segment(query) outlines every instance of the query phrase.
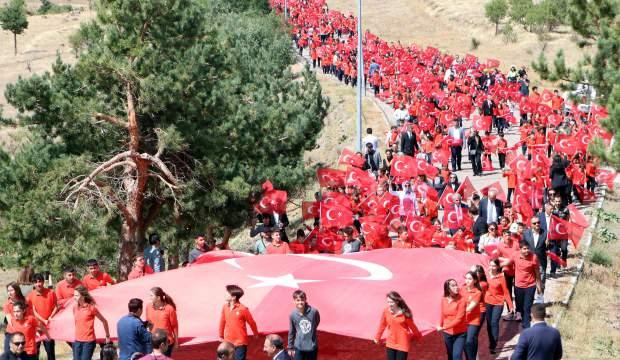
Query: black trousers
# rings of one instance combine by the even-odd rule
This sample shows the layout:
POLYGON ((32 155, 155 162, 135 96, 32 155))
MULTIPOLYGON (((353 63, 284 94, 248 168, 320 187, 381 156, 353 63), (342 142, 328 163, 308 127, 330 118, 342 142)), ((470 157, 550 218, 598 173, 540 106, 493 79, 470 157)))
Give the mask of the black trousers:
POLYGON ((386 348, 387 358, 387 360, 406 360, 408 356, 408 353, 403 351, 397 350, 390 348, 386 348))

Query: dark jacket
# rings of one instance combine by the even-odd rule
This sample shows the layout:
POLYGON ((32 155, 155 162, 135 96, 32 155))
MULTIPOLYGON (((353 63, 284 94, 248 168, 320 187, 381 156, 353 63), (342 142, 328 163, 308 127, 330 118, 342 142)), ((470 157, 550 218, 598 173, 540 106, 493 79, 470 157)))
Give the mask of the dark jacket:
POLYGON ((293 310, 290 315, 288 339, 288 348, 304 351, 315 351, 318 347, 317 328, 320 322, 320 315, 317 309, 307 305, 303 315, 296 309, 293 310))
POLYGON ((484 146, 482 140, 479 136, 470 136, 467 141, 468 149, 471 154, 472 149, 473 150, 474 150, 476 155, 482 154, 484 150, 484 146), (475 140, 477 137, 478 141, 476 142, 475 140))
POLYGON ((488 225, 487 227, 486 219, 480 216, 478 216, 472 227, 472 232, 474 236, 473 240, 476 245, 479 242, 480 236, 488 232, 488 225))
POLYGON ((568 161, 563 160, 561 164, 551 165, 549 176, 551 180, 551 188, 557 188, 567 186, 571 183, 567 176, 566 172, 566 168, 568 165, 568 161))
POLYGON ((523 240, 527 241, 528 245, 533 253, 536 254, 539 259, 542 257, 546 258, 546 250, 547 252, 546 239, 547 233, 541 229, 541 231, 537 245, 537 246, 534 245, 534 241, 532 229, 528 229, 523 232, 523 240))
POLYGON ((495 103, 491 100, 489 105, 489 101, 488 100, 484 100, 482 106, 482 115, 487 116, 492 116, 493 114, 494 108, 496 107, 495 103))
MULTIPOLYGON (((489 199, 485 198, 480 201, 479 207, 479 211, 480 217, 485 219, 486 222, 487 220, 488 203, 489 199)), ((497 218, 503 216, 503 204, 501 200, 497 199, 495 199, 494 203, 496 211, 497 218)))
POLYGON ((25 352, 21 354, 23 355, 17 356, 13 353, 9 351, 8 351, 0 355, 0 360, 23 360, 30 359, 30 358, 25 352))
POLYGON ((151 335, 144 325, 141 319, 132 314, 128 314, 120 319, 117 324, 117 331, 119 342, 119 360, 130 360, 132 354, 138 352, 144 354, 149 354, 152 350, 151 335))
POLYGON ((273 359, 276 360, 291 360, 291 358, 286 350, 285 350, 281 352, 273 359))
POLYGON ((562 358, 563 352, 561 338, 559 331, 543 322, 534 324, 531 328, 523 330, 510 360, 558 360, 562 358))
POLYGON ((401 136, 400 151, 403 153, 407 155, 413 156, 415 150, 419 148, 417 142, 416 135, 414 131, 411 131, 411 135, 408 134, 408 132, 402 132, 400 138, 401 136))

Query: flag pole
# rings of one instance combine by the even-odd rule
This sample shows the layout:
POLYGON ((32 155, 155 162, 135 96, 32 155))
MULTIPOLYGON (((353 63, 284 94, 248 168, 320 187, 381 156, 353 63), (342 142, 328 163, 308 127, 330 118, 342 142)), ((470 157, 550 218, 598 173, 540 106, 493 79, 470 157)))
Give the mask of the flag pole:
POLYGON ((357 48, 357 95, 356 114, 357 136, 356 145, 357 151, 362 152, 363 147, 362 140, 362 98, 365 85, 364 82, 364 66, 362 42, 362 0, 358 0, 358 16, 357 33, 358 37, 357 48))
POLYGON ((288 0, 284 0, 284 18, 286 22, 288 19, 288 0))

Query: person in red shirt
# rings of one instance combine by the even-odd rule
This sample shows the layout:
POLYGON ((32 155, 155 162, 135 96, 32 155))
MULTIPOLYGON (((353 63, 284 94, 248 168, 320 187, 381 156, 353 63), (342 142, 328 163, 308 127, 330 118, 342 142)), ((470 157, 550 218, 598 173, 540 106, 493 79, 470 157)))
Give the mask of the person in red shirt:
POLYGON ((176 309, 176 306, 172 298, 159 287, 155 287, 150 290, 150 297, 151 303, 146 308, 146 320, 152 324, 151 333, 154 334, 158 329, 162 329, 167 332, 169 345, 165 353, 166 356, 170 357, 173 350, 178 348, 178 321, 176 309))
POLYGON ((246 324, 250 327, 255 337, 259 334, 256 323, 253 318, 248 308, 244 305, 240 303, 240 299, 244 294, 243 289, 236 285, 227 285, 226 290, 228 293, 225 304, 222 309, 219 325, 219 331, 220 341, 227 341, 233 344, 235 348, 235 360, 245 360, 249 342, 246 324))
POLYGON ((477 274, 472 271, 470 271, 465 274, 465 285, 461 290, 461 295, 466 304, 466 313, 465 320, 467 324, 467 329, 465 345, 465 354, 467 360, 475 360, 477 356, 478 339, 481 323, 481 318, 480 305, 482 301, 482 289, 480 286, 477 274))
POLYGON ((406 303, 399 293, 392 291, 387 294, 387 307, 383 310, 379 326, 374 341, 378 345, 386 328, 388 329, 388 334, 386 344, 387 360, 396 360, 407 359, 410 348, 411 339, 420 340, 422 336, 412 318, 411 311, 406 303))
POLYGON ((441 316, 440 323, 436 328, 437 332, 442 332, 448 356, 448 360, 461 360, 463 355, 466 338, 467 329, 466 316, 466 300, 460 295, 458 284, 455 279, 449 279, 444 282, 444 293, 441 305, 441 316))
POLYGON ((491 354, 495 354, 497 345, 499 338, 499 323, 504 307, 504 303, 506 303, 510 312, 514 310, 511 295, 509 292, 504 275, 501 270, 498 259, 492 259, 489 263, 489 276, 487 279, 488 285, 488 289, 484 297, 484 301, 486 308, 487 331, 489 342, 489 350, 491 354))
MULTIPOLYGON (((53 290, 45 287, 45 280, 42 274, 33 274, 34 288, 27 296, 27 301, 31 304, 34 316, 38 320, 44 325, 48 324, 50 318, 55 315, 58 310, 58 305, 56 296, 53 290)), ((42 342, 47 355, 47 359, 51 360, 55 360, 55 342, 52 338, 48 340, 43 340, 42 342)), ((37 353, 41 345, 41 341, 37 345, 37 353)))
POLYGON ((272 242, 267 246, 266 250, 266 254, 287 254, 291 253, 290 247, 289 247, 288 243, 281 241, 281 235, 280 231, 274 231, 272 234, 272 242))
MULTIPOLYGON (((27 313, 28 306, 23 301, 18 301, 13 304, 12 311, 12 319, 11 324, 7 326, 7 334, 11 334, 22 333, 25 338, 24 352, 28 355, 28 359, 34 359, 38 358, 38 352, 36 344, 36 336, 38 331, 49 337, 47 330, 35 317, 27 313)), ((10 339, 11 335, 6 337, 10 339)))
POLYGON ((88 259, 87 264, 88 273, 82 278, 82 284, 90 291, 102 287, 115 284, 116 282, 109 274, 101 271, 98 263, 96 259, 88 259))
POLYGON ((82 285, 81 281, 76 277, 76 272, 74 268, 70 267, 65 267, 63 270, 63 275, 64 279, 57 283, 55 292, 59 305, 63 306, 64 304, 74 296, 74 289, 78 286, 82 285))
POLYGON ((128 276, 128 280, 134 279, 148 275, 153 274, 154 270, 150 266, 146 265, 144 255, 139 253, 134 259, 133 267, 131 271, 128 276))
POLYGON ((73 308, 73 312, 75 324, 75 340, 72 344, 73 356, 73 360, 91 360, 96 346, 96 338, 94 322, 96 317, 102 323, 105 333, 105 342, 110 343, 110 335, 108 322, 99 311, 96 306, 95 301, 89 293, 87 287, 80 285, 74 289, 74 296, 75 304, 73 308))
POLYGON ((502 265, 507 265, 514 264, 515 268, 515 293, 516 311, 521 314, 522 318, 521 324, 524 329, 530 327, 530 312, 536 292, 543 293, 540 271, 540 267, 538 257, 532 253, 526 240, 521 240, 519 244, 520 251, 515 253, 509 258, 500 258, 502 265))
MULTIPOLYGON (((22 302, 28 304, 27 300, 23 295, 20 286, 15 282, 10 282, 6 288, 8 297, 6 301, 3 305, 3 311, 5 315, 5 320, 8 326, 10 327, 12 320, 13 312, 13 308, 14 304, 18 302, 22 302)), ((9 351, 10 345, 10 341, 9 341, 11 333, 7 330, 4 340, 4 352, 9 351)), ((28 314, 31 311, 27 310, 28 314)))
POLYGON ((401 225, 398 230, 398 235, 397 240, 393 243, 392 247, 395 248, 411 248, 413 247, 406 227, 401 225))
POLYGON ((504 137, 504 133, 500 132, 498 136, 500 137, 497 141, 497 147, 496 149, 498 157, 500 170, 504 168, 506 164, 505 159, 506 161, 506 156, 507 148, 508 146, 507 141, 504 137))

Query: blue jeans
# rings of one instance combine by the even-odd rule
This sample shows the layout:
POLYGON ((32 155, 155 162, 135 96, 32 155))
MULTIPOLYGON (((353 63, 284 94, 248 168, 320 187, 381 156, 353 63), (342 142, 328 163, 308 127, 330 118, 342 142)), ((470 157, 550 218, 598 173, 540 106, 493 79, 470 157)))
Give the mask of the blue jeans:
POLYGON ((451 335, 443 331, 444 342, 447 350, 448 360, 461 360, 463 354, 466 338, 466 333, 451 335))
POLYGON ((505 305, 496 305, 486 304, 486 309, 487 331, 489 342, 489 350, 495 350, 499 339, 499 325, 504 306, 505 305))
POLYGON ((55 360, 55 341, 53 340, 43 340, 45 341, 38 342, 37 345, 37 352, 41 353, 40 352, 40 345, 43 344, 45 350, 47 355, 47 359, 50 360, 55 360))
POLYGON ((465 347, 465 354, 467 360, 476 360, 478 349, 478 337, 481 327, 476 325, 468 325, 467 329, 465 347))
POLYGON ((72 346, 73 346, 73 360, 92 360, 92 359, 96 345, 96 341, 87 342, 75 341, 72 346))
POLYGON ((456 171, 461 169, 462 151, 462 146, 452 146, 450 147, 451 151, 451 159, 452 171, 456 171))
POLYGON ((531 314, 530 314, 534 299, 536 291, 536 286, 526 288, 522 288, 515 286, 515 294, 516 310, 521 313, 522 319, 521 325, 523 329, 529 328, 531 319, 531 314))
POLYGON ((234 355, 234 359, 237 360, 244 360, 246 359, 247 347, 246 345, 243 345, 235 347, 234 355))

